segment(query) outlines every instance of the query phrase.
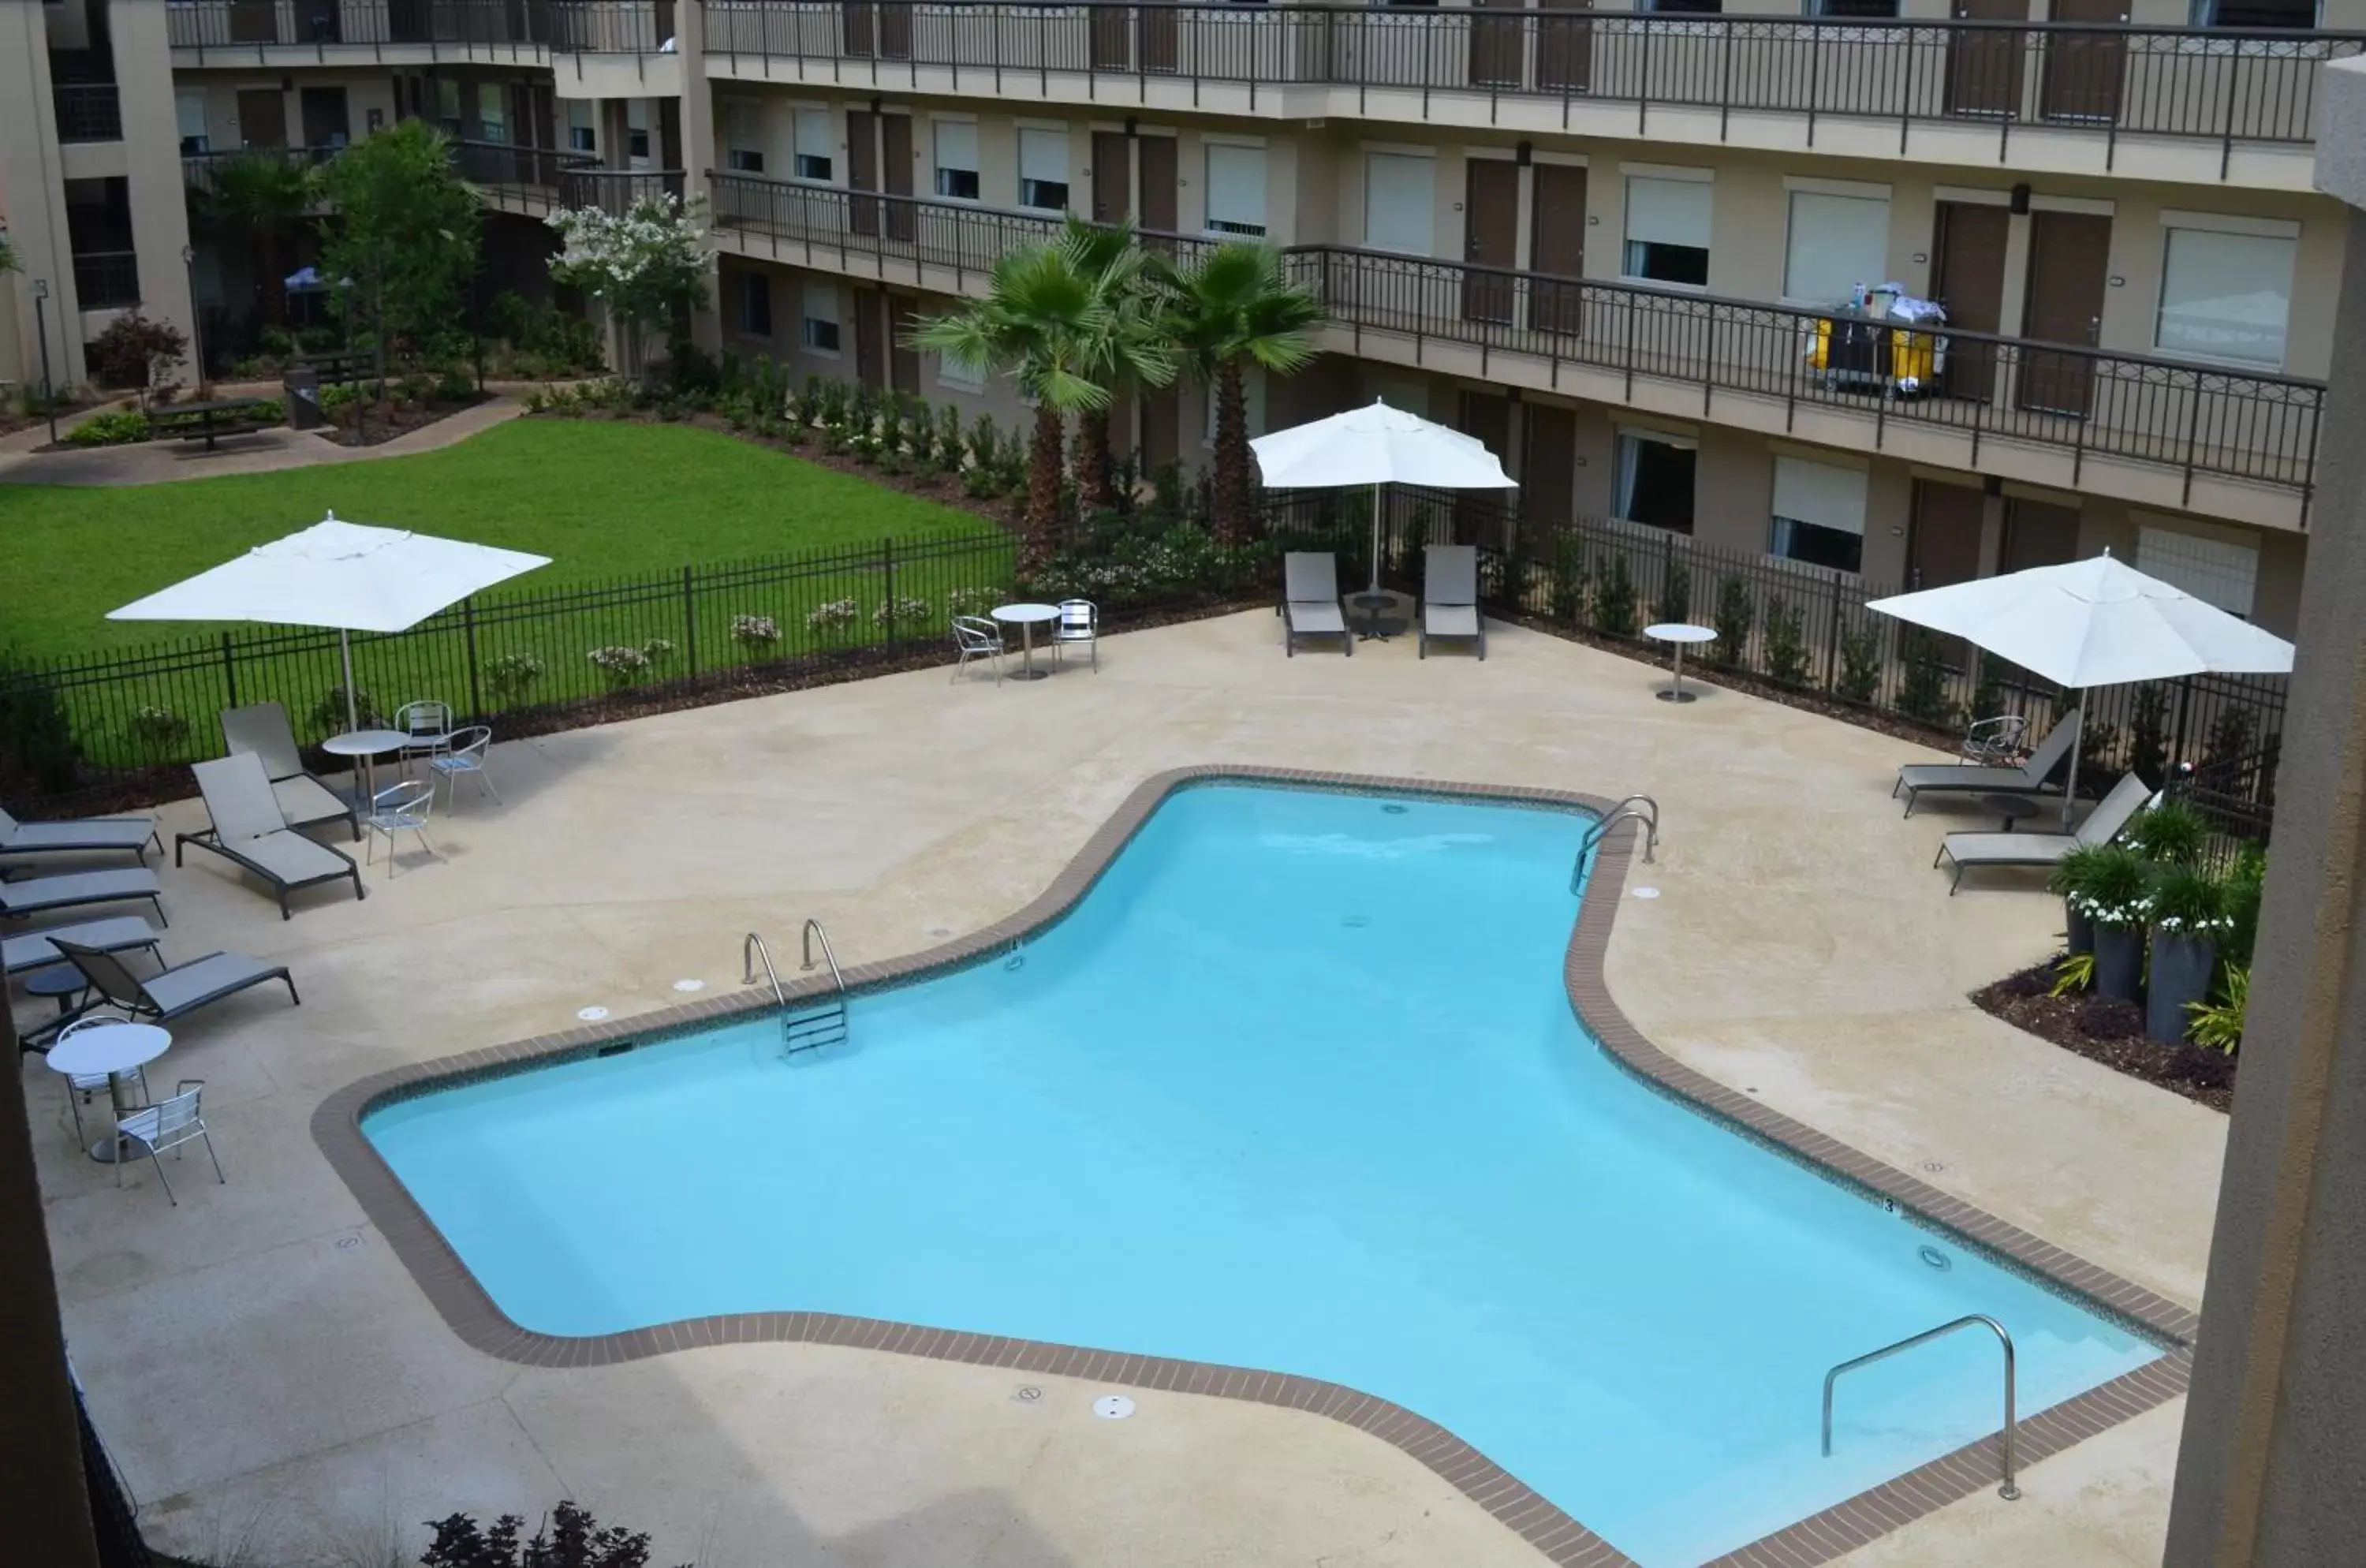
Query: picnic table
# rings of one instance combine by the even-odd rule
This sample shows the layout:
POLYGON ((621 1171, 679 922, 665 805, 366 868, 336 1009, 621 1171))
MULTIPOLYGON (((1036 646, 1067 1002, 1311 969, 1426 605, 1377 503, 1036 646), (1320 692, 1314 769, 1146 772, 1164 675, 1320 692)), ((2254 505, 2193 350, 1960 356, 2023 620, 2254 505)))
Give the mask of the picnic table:
POLYGON ((262 431, 272 423, 257 412, 272 405, 273 400, 255 397, 233 397, 200 402, 175 403, 155 411, 153 439, 203 439, 208 451, 216 450, 218 436, 262 431))
POLYGON ((356 382, 366 378, 373 373, 373 356, 369 352, 349 350, 299 355, 288 367, 310 369, 321 385, 356 382))

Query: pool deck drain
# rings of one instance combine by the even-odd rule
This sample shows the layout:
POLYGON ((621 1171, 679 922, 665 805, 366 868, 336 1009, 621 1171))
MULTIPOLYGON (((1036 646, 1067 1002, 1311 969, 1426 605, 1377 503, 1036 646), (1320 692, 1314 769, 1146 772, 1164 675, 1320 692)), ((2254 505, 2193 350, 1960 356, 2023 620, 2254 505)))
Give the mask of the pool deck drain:
MULTIPOLYGON (((780 1312, 714 1315, 605 1336, 567 1337, 531 1333, 507 1319, 361 1134, 361 1117, 380 1104, 767 1010, 769 1001, 740 993, 375 1074, 333 1093, 314 1112, 311 1130, 322 1151, 455 1335, 485 1354, 536 1368, 606 1366, 689 1348, 760 1341, 818 1342, 1285 1406, 1341 1421, 1392 1444, 1449 1482, 1555 1562, 1598 1568, 1629 1560, 1575 1519, 1434 1421, 1344 1385, 1283 1374, 817 1313, 780 1312)), ((2161 1358, 2020 1422, 2021 1460, 2031 1464, 2172 1399, 2187 1386, 2194 1314, 1777 1111, 1667 1055, 1629 1021, 1609 993, 1603 967, 1635 840, 1632 823, 1616 828, 1600 849, 1563 969, 1571 1004, 1603 1050, 1649 1085, 1818 1173, 1905 1210, 1933 1229, 2125 1324, 2165 1348, 2161 1358)), ((1214 764, 1161 773, 1134 790, 1036 899, 1006 919, 915 955, 847 969, 845 983, 860 993, 989 960, 1070 911, 1163 800, 1177 790, 1222 781, 1603 811, 1608 800, 1571 792, 1214 764)), ((1995 1435, 1966 1446, 1717 1559, 1733 1568, 1801 1568, 1829 1561, 1992 1484, 2000 1466, 1995 1435)), ((787 987, 793 1004, 828 984, 803 978, 787 987)))

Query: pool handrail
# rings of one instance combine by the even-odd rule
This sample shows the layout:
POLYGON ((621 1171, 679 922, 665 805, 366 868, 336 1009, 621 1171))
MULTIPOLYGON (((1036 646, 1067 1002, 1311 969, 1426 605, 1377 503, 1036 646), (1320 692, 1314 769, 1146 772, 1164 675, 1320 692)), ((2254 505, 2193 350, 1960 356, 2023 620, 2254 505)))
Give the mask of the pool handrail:
POLYGON ((755 981, 755 961, 760 956, 779 1004, 785 1009, 786 998, 767 946, 760 933, 751 931, 747 933, 743 945, 743 986, 754 985, 755 981))
POLYGON ((1971 1314, 1835 1365, 1823 1377, 1821 1452, 1825 1458, 1831 1455, 1834 1385, 1839 1376, 1975 1325, 1986 1326, 1996 1335, 2003 1356, 2003 1421, 2000 1442, 2002 1477, 1998 1495, 2005 1500, 2018 1500, 2022 1495, 2015 1483, 2017 1427, 2015 1414, 2016 1353, 2010 1332, 1997 1319, 1983 1314, 1971 1314))
POLYGON ((1622 798, 1603 814, 1584 831, 1572 867, 1571 884, 1572 894, 1577 889, 1588 855, 1595 850, 1612 829, 1622 820, 1639 821, 1645 829, 1644 863, 1653 864, 1661 813, 1655 800, 1648 795, 1637 794, 1622 798))

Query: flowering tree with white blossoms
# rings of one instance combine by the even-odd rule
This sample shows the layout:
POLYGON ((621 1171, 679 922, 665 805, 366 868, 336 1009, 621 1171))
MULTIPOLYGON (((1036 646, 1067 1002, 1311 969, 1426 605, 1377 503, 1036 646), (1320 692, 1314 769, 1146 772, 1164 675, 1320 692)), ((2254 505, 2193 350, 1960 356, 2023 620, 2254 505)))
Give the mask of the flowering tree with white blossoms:
POLYGON ((546 221, 563 237, 563 250, 549 266, 552 277, 602 301, 625 338, 628 363, 640 366, 644 329, 670 330, 678 315, 705 305, 708 259, 704 246, 704 198, 685 204, 674 195, 642 197, 624 215, 590 206, 553 212, 546 221))

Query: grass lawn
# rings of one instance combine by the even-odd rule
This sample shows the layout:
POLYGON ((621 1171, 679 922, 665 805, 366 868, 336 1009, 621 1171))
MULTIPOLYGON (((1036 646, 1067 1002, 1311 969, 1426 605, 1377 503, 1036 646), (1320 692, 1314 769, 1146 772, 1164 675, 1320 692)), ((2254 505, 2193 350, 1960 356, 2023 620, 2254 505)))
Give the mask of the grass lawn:
POLYGON ((105 612, 321 518, 325 514, 547 554, 554 564, 516 581, 514 592, 532 592, 781 554, 800 554, 983 531, 991 525, 971 514, 710 432, 677 426, 517 419, 434 454, 255 475, 234 475, 147 486, 78 487, 0 484, 0 649, 43 658, 222 630, 221 626, 107 622, 105 612))

